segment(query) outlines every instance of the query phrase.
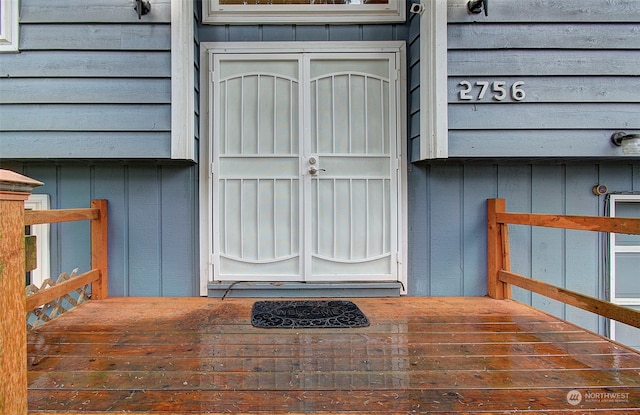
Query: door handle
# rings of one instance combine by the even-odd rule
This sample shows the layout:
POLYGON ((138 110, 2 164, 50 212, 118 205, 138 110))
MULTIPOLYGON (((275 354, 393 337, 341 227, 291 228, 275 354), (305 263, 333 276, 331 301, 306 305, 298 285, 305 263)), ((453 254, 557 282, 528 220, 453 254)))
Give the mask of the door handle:
POLYGON ((313 175, 313 176, 317 175, 319 171, 326 171, 326 169, 320 169, 315 166, 316 165, 311 165, 308 170, 309 174, 313 175))

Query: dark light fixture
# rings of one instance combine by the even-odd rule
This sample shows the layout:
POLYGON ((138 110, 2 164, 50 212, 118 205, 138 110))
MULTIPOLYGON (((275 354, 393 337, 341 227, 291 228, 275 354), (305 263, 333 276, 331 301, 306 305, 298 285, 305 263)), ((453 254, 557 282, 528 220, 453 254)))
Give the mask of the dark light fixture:
POLYGON ((137 12, 139 20, 142 18, 140 17, 149 13, 151 9, 151 5, 149 0, 136 0, 136 4, 134 8, 137 12))
POLYGON ((488 0, 469 0, 467 3, 467 8, 470 14, 480 14, 483 10, 486 17, 487 15, 488 17, 488 0))
POLYGON ((611 135, 611 141, 614 145, 622 147, 623 154, 640 154, 640 134, 636 133, 629 134, 625 132, 616 132, 611 135))

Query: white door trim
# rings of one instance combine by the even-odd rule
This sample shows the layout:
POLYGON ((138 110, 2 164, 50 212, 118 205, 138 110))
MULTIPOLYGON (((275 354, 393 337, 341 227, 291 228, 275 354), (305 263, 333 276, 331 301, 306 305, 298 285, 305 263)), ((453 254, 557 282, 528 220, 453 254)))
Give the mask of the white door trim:
POLYGON ((171 0, 171 158, 182 160, 195 160, 194 131, 195 127, 192 121, 195 113, 193 94, 194 88, 194 72, 193 68, 194 56, 193 44, 194 40, 193 1, 171 0))
POLYGON ((200 119, 201 125, 200 158, 200 256, 201 294, 206 295, 208 282, 213 280, 214 271, 212 253, 213 244, 212 191, 212 169, 209 146, 213 133, 209 113, 213 105, 210 87, 212 62, 214 54, 245 54, 249 53, 264 54, 271 54, 315 52, 322 53, 377 53, 386 52, 395 54, 397 71, 394 81, 400 97, 394 116, 398 119, 396 148, 399 186, 398 191, 397 233, 399 252, 397 252, 398 281, 407 286, 407 186, 406 173, 407 167, 406 122, 406 47, 403 41, 386 41, 384 42, 270 42, 256 43, 234 42, 202 42, 201 47, 201 114, 200 119))
MULTIPOLYGON (((31 271, 31 284, 41 289, 44 279, 51 278, 50 269, 50 224, 46 223, 31 226, 31 235, 36 235, 36 242, 37 268, 31 271)), ((38 210, 46 210, 50 209, 50 198, 48 194, 31 194, 28 199, 24 202, 25 209, 38 210)))

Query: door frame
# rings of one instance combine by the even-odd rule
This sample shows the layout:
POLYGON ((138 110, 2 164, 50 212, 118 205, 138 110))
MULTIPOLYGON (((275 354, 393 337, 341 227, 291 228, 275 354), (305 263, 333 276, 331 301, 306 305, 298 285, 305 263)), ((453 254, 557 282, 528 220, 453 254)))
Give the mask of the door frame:
POLYGON ((213 264, 213 233, 212 178, 213 174, 210 143, 213 138, 213 127, 209 121, 213 97, 210 88, 212 77, 211 67, 213 62, 213 56, 217 54, 245 54, 322 53, 377 53, 386 52, 395 54, 397 72, 395 77, 396 87, 399 93, 399 100, 395 115, 398 121, 396 126, 398 170, 398 206, 397 229, 398 235, 397 270, 398 280, 402 285, 402 294, 406 294, 407 278, 408 227, 407 214, 407 143, 406 122, 407 118, 406 101, 406 47, 404 41, 382 41, 380 42, 263 42, 259 43, 239 42, 203 42, 200 46, 201 79, 200 86, 200 129, 199 152, 199 221, 200 255, 200 295, 207 295, 207 284, 213 280, 214 273, 213 264))

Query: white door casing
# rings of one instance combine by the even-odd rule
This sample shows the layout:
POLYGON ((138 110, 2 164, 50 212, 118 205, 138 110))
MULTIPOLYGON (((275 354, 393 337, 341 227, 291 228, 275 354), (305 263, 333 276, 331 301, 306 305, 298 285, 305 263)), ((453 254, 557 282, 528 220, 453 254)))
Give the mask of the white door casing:
POLYGON ((320 43, 294 42, 285 44, 202 44, 202 61, 207 65, 203 80, 202 131, 208 132, 201 143, 201 175, 201 269, 203 294, 208 281, 406 281, 406 215, 404 107, 404 44, 400 42, 357 43, 351 42, 320 43))

